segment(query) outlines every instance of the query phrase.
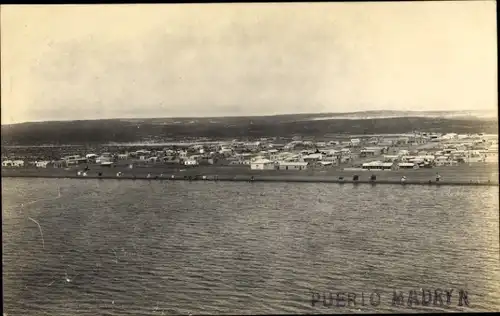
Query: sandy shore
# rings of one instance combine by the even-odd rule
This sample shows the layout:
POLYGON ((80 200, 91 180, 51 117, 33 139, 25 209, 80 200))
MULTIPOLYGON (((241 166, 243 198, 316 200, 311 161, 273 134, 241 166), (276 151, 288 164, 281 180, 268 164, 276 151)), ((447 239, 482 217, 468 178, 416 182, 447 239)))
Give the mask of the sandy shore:
POLYGON ((38 169, 34 168, 2 169, 2 177, 72 178, 81 179, 118 179, 129 180, 133 179, 140 180, 202 180, 235 181, 250 181, 253 176, 253 181, 294 182, 352 183, 352 177, 358 174, 359 180, 355 183, 368 183, 373 184, 369 177, 373 174, 377 176, 376 184, 399 184, 402 176, 407 176, 406 184, 445 185, 483 185, 498 186, 498 165, 480 165, 472 166, 465 165, 453 167, 444 167, 428 169, 388 171, 345 171, 340 168, 332 168, 321 170, 310 170, 304 171, 250 170, 248 166, 226 167, 220 167, 210 166, 181 169, 162 166, 154 166, 130 169, 117 167, 111 168, 91 165, 86 177, 76 175, 77 171, 83 168, 62 169, 56 168, 38 169), (436 184, 435 177, 436 173, 441 174, 441 181, 436 184), (124 174, 120 177, 115 176, 118 171, 124 174), (339 177, 344 177, 344 180, 339 180, 339 177))

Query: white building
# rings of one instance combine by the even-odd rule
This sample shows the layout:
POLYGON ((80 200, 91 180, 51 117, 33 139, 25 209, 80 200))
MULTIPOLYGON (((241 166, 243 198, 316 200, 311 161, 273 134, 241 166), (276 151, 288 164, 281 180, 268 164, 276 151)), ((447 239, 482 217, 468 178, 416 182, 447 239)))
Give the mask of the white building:
POLYGON ((402 162, 403 163, 398 163, 398 168, 403 169, 418 169, 419 167, 420 166, 416 163, 402 162))
POLYGON ((306 156, 305 156, 301 158, 305 161, 303 162, 317 162, 321 160, 322 160, 322 154, 318 154, 320 153, 316 154, 310 154, 306 156))
POLYGON ((399 156, 407 156, 409 155, 409 151, 407 150, 400 150, 398 153, 399 156))
POLYGON ((306 162, 284 162, 284 161, 278 163, 278 169, 281 170, 305 170, 307 169, 309 164, 306 162))
POLYGON ((393 167, 393 163, 391 162, 371 161, 373 162, 363 163, 362 165, 362 169, 369 170, 391 170, 393 167))
POLYGON ((396 140, 396 144, 398 144, 405 145, 409 143, 409 138, 407 137, 400 137, 396 140))
POLYGON ((23 160, 14 160, 13 162, 13 166, 16 167, 24 167, 25 163, 23 160))
POLYGON ((14 166, 14 165, 12 160, 5 160, 3 161, 2 162, 2 167, 10 167, 14 166))
POLYGON ((76 165, 80 163, 86 162, 88 160, 85 158, 83 158, 79 155, 73 155, 71 156, 67 156, 62 158, 62 160, 64 160, 68 166, 71 165, 76 165))
POLYGON ((393 162, 399 159, 400 157, 397 155, 384 155, 384 162, 393 162))
POLYGON ((197 160, 193 159, 188 159, 184 161, 184 165, 187 166, 197 166, 199 164, 197 160))
POLYGON ((112 161, 111 157, 107 156, 101 156, 97 158, 96 161, 97 164, 101 164, 105 162, 108 163, 112 161))
POLYGON ((383 148, 379 147, 367 147, 360 151, 360 157, 377 156, 381 154, 383 150, 383 148))
POLYGON ((361 142, 360 139, 351 139, 350 141, 350 145, 353 147, 355 147, 359 146, 361 142))
POLYGON ((275 163, 270 160, 266 159, 259 159, 252 161, 250 165, 252 171, 253 170, 274 170, 275 168, 275 163))
POLYGON ((49 161, 35 161, 35 166, 38 168, 47 168, 47 165, 51 162, 49 161))
POLYGON ((458 162, 449 158, 450 157, 444 156, 437 156, 434 162, 436 166, 453 166, 458 165, 458 162))

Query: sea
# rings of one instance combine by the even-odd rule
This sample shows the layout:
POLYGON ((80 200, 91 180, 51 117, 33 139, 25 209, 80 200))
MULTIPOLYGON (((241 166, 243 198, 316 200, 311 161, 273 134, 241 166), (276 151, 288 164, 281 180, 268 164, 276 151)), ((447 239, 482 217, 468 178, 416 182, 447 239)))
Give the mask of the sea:
POLYGON ((232 314, 411 313, 417 312, 500 311, 499 187, 418 186, 346 184, 149 181, 140 180, 42 179, 2 178, 3 315, 167 315, 232 314))

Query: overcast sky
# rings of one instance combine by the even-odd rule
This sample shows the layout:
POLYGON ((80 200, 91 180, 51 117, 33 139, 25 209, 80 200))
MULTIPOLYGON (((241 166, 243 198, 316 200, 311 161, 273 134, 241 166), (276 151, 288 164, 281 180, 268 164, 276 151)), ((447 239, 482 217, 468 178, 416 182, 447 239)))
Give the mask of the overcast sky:
POLYGON ((1 6, 1 92, 2 124, 27 121, 139 117, 213 116, 381 110, 436 110, 497 109, 497 58, 495 1, 471 1, 447 2, 343 3, 139 5, 37 6, 1 6))

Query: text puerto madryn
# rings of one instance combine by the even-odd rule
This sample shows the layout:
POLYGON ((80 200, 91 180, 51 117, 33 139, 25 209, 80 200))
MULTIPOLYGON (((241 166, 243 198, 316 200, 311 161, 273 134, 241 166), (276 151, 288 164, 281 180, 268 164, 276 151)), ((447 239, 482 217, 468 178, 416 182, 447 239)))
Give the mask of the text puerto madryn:
POLYGON ((436 307, 446 307, 457 306, 470 307, 470 304, 468 291, 461 289, 457 290, 451 289, 420 289, 407 291, 393 290, 390 292, 379 291, 355 293, 352 292, 312 291, 311 296, 311 303, 313 307, 328 307, 333 308, 370 306, 372 307, 383 306, 395 306, 412 308, 421 306, 436 307))

